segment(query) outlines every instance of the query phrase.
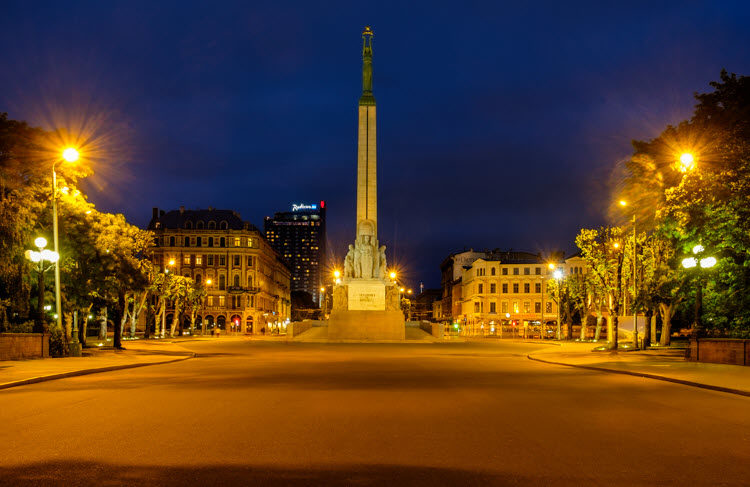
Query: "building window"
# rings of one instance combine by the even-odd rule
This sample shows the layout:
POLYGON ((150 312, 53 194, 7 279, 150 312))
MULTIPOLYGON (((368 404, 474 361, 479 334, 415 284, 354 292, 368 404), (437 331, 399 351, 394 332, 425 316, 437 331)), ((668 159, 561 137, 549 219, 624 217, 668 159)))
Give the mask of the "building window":
POLYGON ((529 267, 525 267, 524 270, 524 275, 530 275, 530 269, 529 267))
POLYGON ((502 293, 508 293, 508 285, 507 283, 503 283, 502 286, 502 293))
POLYGON ((247 267, 252 267, 253 265, 253 258, 252 256, 248 256, 246 260, 247 262, 247 267))
POLYGON ((541 293, 541 289, 542 287, 541 283, 535 283, 535 293, 541 293))
POLYGON ((247 238, 247 245, 248 247, 252 247, 253 246, 253 242, 252 238, 247 238))
POLYGON ((513 293, 517 294, 519 291, 519 285, 518 283, 514 283, 513 286, 513 293))
POLYGON ((528 301, 523 303, 524 307, 524 311, 525 313, 529 313, 530 311, 530 301, 529 303, 528 301))
POLYGON ((234 255, 233 258, 233 266, 235 266, 239 267, 241 260, 240 262, 241 257, 238 255, 234 255))
POLYGON ((184 228, 188 229, 192 229, 193 227, 193 225, 191 221, 186 221, 184 225, 184 228))
POLYGON ((214 221, 209 221, 208 225, 208 229, 215 229, 216 227, 216 222, 214 221))
POLYGON ((234 245, 235 247, 239 247, 241 243, 241 238, 239 237, 234 237, 234 245))
POLYGON ((204 222, 201 220, 196 223, 196 229, 203 229, 204 227, 204 222))
POLYGON ((190 265, 191 259, 190 260, 190 255, 184 255, 183 258, 183 264, 186 265, 190 265))
POLYGON ((546 302, 545 305, 545 312, 547 313, 551 313, 552 311, 552 303, 550 302, 546 302))
POLYGON ((517 268, 513 268, 513 275, 519 275, 519 268, 515 267, 517 268))
POLYGON ((508 303, 506 302, 502 302, 501 305, 501 311, 504 315, 505 314, 508 312, 508 303))
POLYGON ((223 230, 227 230, 228 228, 228 223, 226 221, 222 221, 220 224, 220 229, 223 230))
POLYGON ((537 313, 541 313, 541 302, 535 302, 534 305, 534 312, 537 313))
POLYGON ((491 269, 491 276, 495 276, 496 274, 496 269, 497 268, 493 267, 491 269))
POLYGON ((207 304, 210 308, 211 307, 214 305, 214 296, 208 296, 207 299, 207 304))
POLYGON ((490 293, 492 294, 496 293, 496 284, 494 283, 490 283, 490 293))
POLYGON ((479 302, 475 302, 474 305, 474 311, 475 313, 479 313, 480 311, 480 304, 479 302))
POLYGON ((226 245, 225 237, 220 237, 219 244, 220 247, 225 247, 226 245))
POLYGON ((214 238, 212 237, 208 237, 208 245, 209 247, 213 247, 214 245, 214 238))
POLYGON ((530 293, 530 283, 524 283, 524 293, 530 293))
POLYGON ((199 247, 203 246, 202 245, 202 237, 197 237, 196 241, 196 245, 199 247))
POLYGON ((224 295, 220 295, 219 298, 219 307, 225 307, 225 297, 224 295))
POLYGON ((196 255, 195 258, 195 265, 198 266, 202 265, 203 261, 203 256, 201 255, 196 255))
POLYGON ((222 255, 220 255, 219 258, 219 266, 225 266, 226 264, 226 256, 222 255))
POLYGON ((225 290, 226 286, 226 279, 224 275, 220 275, 219 278, 219 290, 225 290))
POLYGON ((519 313, 519 305, 518 301, 514 301, 513 304, 513 313, 519 313))
POLYGON ((490 302, 490 308, 489 312, 492 313, 496 313, 496 303, 494 302, 490 302))
POLYGON ((247 285, 250 289, 252 286, 253 280, 252 275, 248 275, 247 278, 247 285))
POLYGON ((240 277, 239 275, 235 275, 234 277, 234 281, 233 285, 236 287, 239 287, 240 285, 240 277))
POLYGON ((504 275, 508 275, 508 269, 504 267, 503 269, 502 267, 502 271, 501 274, 504 275))
POLYGON ((209 266, 213 266, 214 264, 214 256, 212 255, 208 255, 207 258, 207 265, 209 266))
POLYGON ((196 284, 200 285, 202 282, 202 275, 200 274, 196 274, 195 279, 196 284))
POLYGON ((169 239, 170 244, 169 245, 173 247, 175 246, 175 237, 173 236, 172 235, 169 239))
POLYGON ((535 275, 541 275, 541 269, 540 267, 536 267, 535 270, 535 275))
POLYGON ((478 293, 481 294, 483 293, 483 284, 479 283, 481 284, 478 284, 478 293))

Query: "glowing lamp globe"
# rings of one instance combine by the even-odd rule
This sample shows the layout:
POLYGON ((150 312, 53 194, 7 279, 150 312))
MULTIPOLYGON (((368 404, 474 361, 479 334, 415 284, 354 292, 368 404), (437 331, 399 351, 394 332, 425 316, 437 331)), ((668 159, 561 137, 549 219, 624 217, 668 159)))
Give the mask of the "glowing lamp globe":
POLYGON ((34 240, 34 242, 35 246, 40 249, 44 248, 47 244, 47 240, 43 237, 39 237, 34 240))
POLYGON ((71 147, 64 149, 62 153, 62 156, 65 161, 70 163, 75 162, 79 159, 79 152, 75 149, 71 147))

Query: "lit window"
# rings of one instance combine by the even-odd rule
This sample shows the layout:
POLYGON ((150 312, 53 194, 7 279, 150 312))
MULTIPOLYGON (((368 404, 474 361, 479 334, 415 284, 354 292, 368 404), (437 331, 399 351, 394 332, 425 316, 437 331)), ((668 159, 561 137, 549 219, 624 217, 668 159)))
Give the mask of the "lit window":
POLYGON ((191 260, 189 255, 185 255, 183 258, 183 261, 184 265, 190 265, 191 260))
POLYGON ((224 307, 225 305, 225 297, 226 296, 222 295, 220 296, 219 297, 219 307, 224 307))
POLYGON ((196 255, 195 262, 196 265, 202 265, 203 257, 202 255, 196 255))

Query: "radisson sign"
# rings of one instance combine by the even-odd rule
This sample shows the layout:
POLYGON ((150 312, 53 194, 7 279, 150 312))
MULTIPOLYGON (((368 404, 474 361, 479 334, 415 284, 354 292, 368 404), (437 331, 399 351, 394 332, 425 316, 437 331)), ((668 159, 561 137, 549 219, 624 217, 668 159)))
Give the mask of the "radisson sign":
POLYGON ((309 210, 316 210, 318 205, 314 204, 293 204, 292 207, 292 211, 309 210))

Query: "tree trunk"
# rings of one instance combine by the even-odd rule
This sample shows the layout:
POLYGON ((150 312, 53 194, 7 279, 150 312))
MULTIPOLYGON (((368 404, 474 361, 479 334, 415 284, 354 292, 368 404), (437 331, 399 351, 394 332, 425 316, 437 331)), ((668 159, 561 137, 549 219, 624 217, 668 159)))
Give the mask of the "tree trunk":
POLYGON ((587 324, 589 315, 586 315, 582 317, 581 324, 581 328, 579 338, 579 340, 583 341, 587 340, 588 328, 587 324))
POLYGON ((105 306, 100 310, 99 319, 100 324, 99 339, 106 340, 107 336, 107 307, 105 306))
POLYGON ((645 315, 645 319, 643 337, 643 348, 644 350, 650 347, 652 338, 651 335, 651 328, 650 324, 653 319, 653 315, 654 313, 653 309, 649 307, 646 311, 645 315))
POLYGON ((177 326, 180 313, 179 309, 179 305, 175 304, 175 307, 173 315, 173 320, 170 326, 170 337, 174 337, 175 335, 174 334, 177 326))
POLYGON ((596 324, 594 341, 597 342, 600 340, 601 331, 602 325, 602 321, 603 317, 601 313, 597 311, 596 318, 596 324))
MULTIPOLYGON (((128 303, 127 294, 124 300, 124 307, 120 309, 122 309, 122 315, 119 321, 119 329, 120 337, 122 337, 124 333, 124 328, 127 321, 130 307, 128 303)), ((118 305, 119 303, 119 297, 118 299, 118 305)))
POLYGON ((165 338, 166 328, 166 301, 165 299, 162 303, 161 310, 160 315, 161 313, 160 328, 160 332, 159 334, 161 338, 165 338))
POLYGON ((126 294, 123 292, 118 292, 118 303, 115 312, 120 314, 119 318, 119 324, 116 324, 114 328, 114 336, 113 345, 115 349, 122 349, 122 345, 121 341, 122 335, 122 331, 124 327, 125 320, 127 312, 127 305, 126 294))
POLYGON ((660 344, 662 346, 669 346, 671 337, 671 319, 673 315, 675 306, 674 304, 670 304, 660 303, 660 309, 662 317, 662 326, 660 344))

